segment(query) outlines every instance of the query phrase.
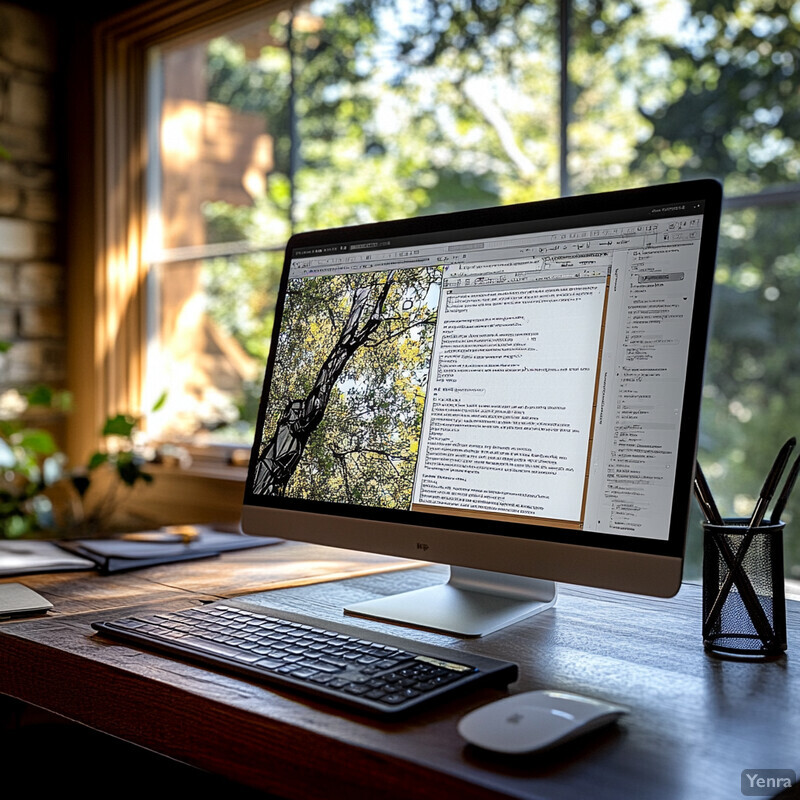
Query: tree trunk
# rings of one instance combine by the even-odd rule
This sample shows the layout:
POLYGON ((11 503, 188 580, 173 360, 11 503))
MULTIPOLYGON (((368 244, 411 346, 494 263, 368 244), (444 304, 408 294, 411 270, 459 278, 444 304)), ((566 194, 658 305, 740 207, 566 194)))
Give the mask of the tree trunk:
POLYGON ((356 351, 370 340, 383 321, 384 305, 394 279, 394 273, 390 273, 373 303, 369 303, 373 286, 360 287, 354 291, 352 305, 340 336, 319 371, 310 392, 305 398, 289 400, 278 421, 275 431, 266 444, 256 466, 254 482, 254 493, 282 496, 302 456, 309 439, 322 420, 333 389, 342 372, 356 351))

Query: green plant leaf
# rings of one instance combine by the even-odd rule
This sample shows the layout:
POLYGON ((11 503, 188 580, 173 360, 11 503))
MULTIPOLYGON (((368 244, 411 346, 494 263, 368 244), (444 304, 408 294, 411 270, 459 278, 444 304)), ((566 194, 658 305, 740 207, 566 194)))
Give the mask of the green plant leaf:
POLYGON ((54 394, 54 390, 47 386, 43 385, 38 385, 26 393, 26 398, 30 406, 38 406, 49 407, 52 405, 54 394))
POLYGON ((109 417, 106 421, 102 431, 102 436, 115 436, 130 437, 138 421, 137 419, 128 415, 118 414, 112 417, 109 417))
POLYGON ((51 434, 44 430, 38 429, 24 429, 12 435, 12 444, 29 452, 35 455, 47 456, 55 453, 57 449, 56 444, 51 434))
POLYGON ((18 538, 24 535, 33 529, 34 525, 34 516, 30 514, 15 514, 5 519, 0 521, 3 533, 6 538, 18 538))
POLYGON ((21 428, 21 426, 17 420, 8 420, 0 419, 0 437, 9 440, 13 434, 21 428))
POLYGON ((132 486, 141 478, 145 475, 138 463, 132 460, 125 459, 117 463, 117 470, 121 480, 128 486, 132 486))
POLYGON ((54 395, 51 404, 53 408, 63 412, 68 412, 72 410, 73 406, 73 397, 71 392, 64 390, 54 392, 54 395))
POLYGON ((45 385, 38 385, 25 393, 25 398, 30 406, 34 406, 52 408, 59 411, 66 412, 72 410, 72 396, 70 392, 63 390, 57 390, 45 385))
POLYGON ((88 463, 88 468, 90 471, 95 469, 103 464, 108 462, 109 458, 108 454, 100 452, 95 452, 91 457, 88 463))
POLYGON ((0 353, 4 353, 9 351, 12 345, 13 344, 7 341, 1 340, 0 341, 0 353))
POLYGON ((153 412, 159 411, 164 405, 166 401, 168 394, 166 389, 159 397, 156 401, 151 410, 153 412))

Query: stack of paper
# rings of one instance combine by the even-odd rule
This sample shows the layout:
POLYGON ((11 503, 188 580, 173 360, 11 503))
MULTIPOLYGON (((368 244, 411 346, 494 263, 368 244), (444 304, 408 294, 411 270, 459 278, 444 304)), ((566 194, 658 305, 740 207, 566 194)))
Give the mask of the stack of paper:
POLYGON ((53 542, 41 540, 0 540, 0 576, 6 576, 48 572, 95 569, 95 562, 66 551, 53 542))

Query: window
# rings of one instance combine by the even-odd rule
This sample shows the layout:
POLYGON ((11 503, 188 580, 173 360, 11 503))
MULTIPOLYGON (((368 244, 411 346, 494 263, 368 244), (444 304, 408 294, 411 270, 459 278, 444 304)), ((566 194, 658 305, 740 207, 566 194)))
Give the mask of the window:
MULTIPOLYGON (((190 443, 249 443, 284 242, 293 231, 706 176, 723 180, 726 196, 699 457, 724 514, 748 514, 774 455, 787 437, 800 432, 800 378, 798 341, 800 253, 795 222, 800 201, 800 98, 796 91, 800 37, 800 4, 789 0, 749 0, 732 8, 656 0, 545 0, 533 3, 516 0, 313 0, 295 3, 180 2, 152 8, 149 27, 126 16, 104 31, 112 51, 142 90, 140 105, 118 103, 113 125, 128 120, 128 139, 110 138, 122 153, 150 143, 147 175, 128 178, 146 203, 108 211, 109 219, 125 219, 114 251, 130 270, 125 289, 144 311, 126 349, 115 341, 108 362, 143 409, 166 388, 169 402, 147 422, 156 439, 190 443), (137 134, 136 109, 146 111, 146 127, 137 134)), ((800 531, 787 527, 787 575, 800 578, 800 531)), ((687 577, 699 577, 699 514, 692 516, 687 577)), ((784 516, 800 518, 800 491, 784 516)), ((121 381, 107 379, 107 395, 121 381)))

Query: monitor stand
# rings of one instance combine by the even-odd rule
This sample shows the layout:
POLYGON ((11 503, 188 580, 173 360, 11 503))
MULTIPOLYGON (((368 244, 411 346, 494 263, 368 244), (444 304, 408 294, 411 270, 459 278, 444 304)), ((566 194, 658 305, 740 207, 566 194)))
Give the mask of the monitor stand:
POLYGON ((462 567, 450 567, 450 579, 447 583, 353 604, 344 609, 346 614, 361 616, 470 637, 480 637, 552 607, 556 601, 557 588, 554 582, 521 576, 462 567))

